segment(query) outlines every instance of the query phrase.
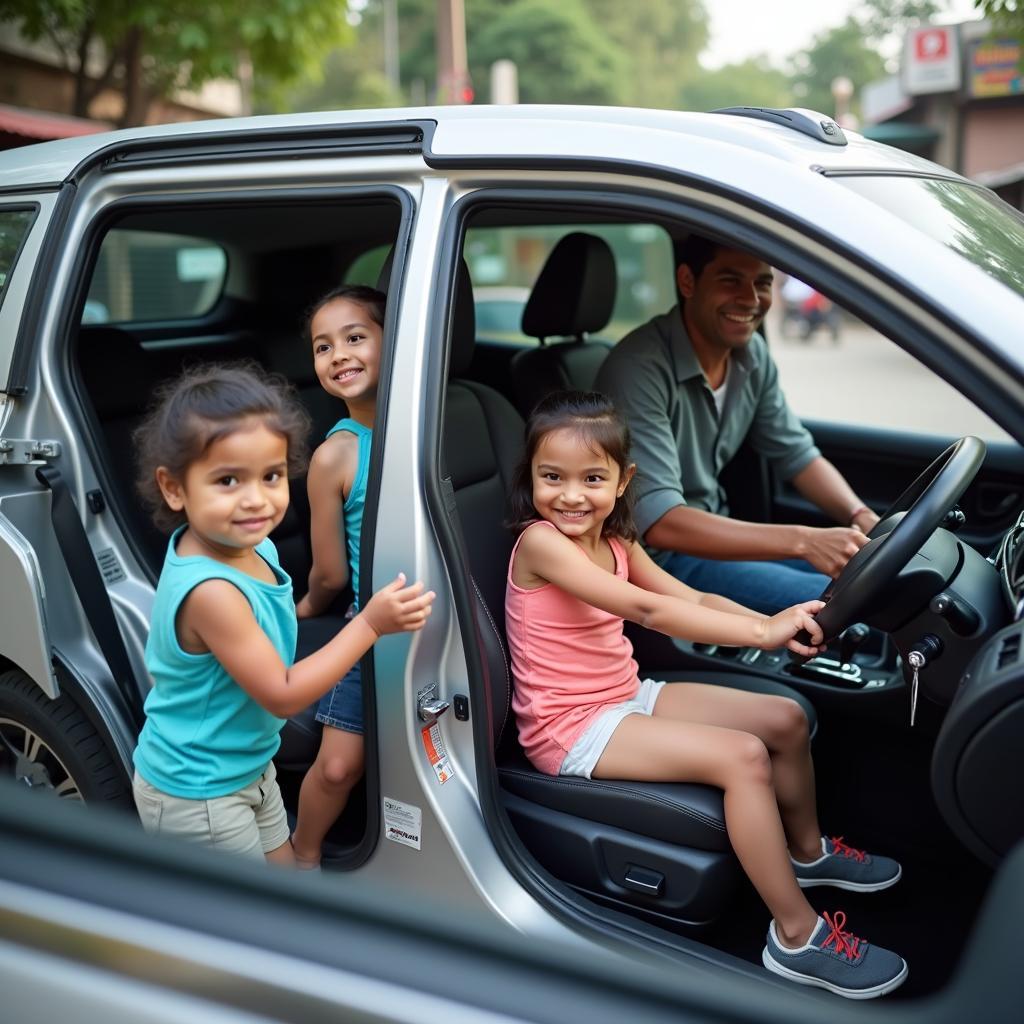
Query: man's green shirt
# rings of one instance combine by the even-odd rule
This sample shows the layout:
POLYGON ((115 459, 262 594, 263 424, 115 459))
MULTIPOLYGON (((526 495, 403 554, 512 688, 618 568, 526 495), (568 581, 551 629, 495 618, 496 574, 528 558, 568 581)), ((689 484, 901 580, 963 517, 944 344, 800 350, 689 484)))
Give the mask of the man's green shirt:
MULTIPOLYGON (((779 478, 791 479, 820 454, 811 436, 789 408, 779 386, 777 369, 763 337, 756 333, 748 345, 733 351, 724 406, 720 417, 712 393, 689 340, 678 306, 632 331, 611 351, 598 376, 596 388, 612 397, 630 427, 637 470, 634 486, 636 523, 642 535, 674 506, 687 505, 717 514, 729 514, 725 495, 718 476, 746 439, 768 461, 779 478)), ((651 551, 662 562, 670 553, 651 551)))

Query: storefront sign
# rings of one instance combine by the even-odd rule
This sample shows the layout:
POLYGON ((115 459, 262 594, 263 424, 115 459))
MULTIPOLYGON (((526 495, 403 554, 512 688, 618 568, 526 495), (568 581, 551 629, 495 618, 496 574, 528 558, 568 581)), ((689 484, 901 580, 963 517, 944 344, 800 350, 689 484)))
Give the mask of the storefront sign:
POLYGON ((912 30, 907 34, 903 64, 904 89, 910 95, 956 91, 961 85, 960 56, 958 36, 955 26, 931 26, 912 30))
POLYGON ((986 39, 977 41, 971 46, 968 64, 968 91, 970 96, 980 98, 1001 97, 1024 94, 1024 76, 1021 71, 1021 44, 1014 39, 986 39))

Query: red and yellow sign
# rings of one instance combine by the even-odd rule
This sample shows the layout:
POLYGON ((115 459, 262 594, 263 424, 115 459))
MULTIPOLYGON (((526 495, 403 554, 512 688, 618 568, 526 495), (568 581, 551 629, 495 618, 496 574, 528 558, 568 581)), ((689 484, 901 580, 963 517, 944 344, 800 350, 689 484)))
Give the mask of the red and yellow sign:
POLYGON ((1012 39, 979 40, 971 48, 968 66, 968 88, 970 96, 980 98, 1004 97, 1024 94, 1024 75, 1021 70, 1022 51, 1020 43, 1012 39))

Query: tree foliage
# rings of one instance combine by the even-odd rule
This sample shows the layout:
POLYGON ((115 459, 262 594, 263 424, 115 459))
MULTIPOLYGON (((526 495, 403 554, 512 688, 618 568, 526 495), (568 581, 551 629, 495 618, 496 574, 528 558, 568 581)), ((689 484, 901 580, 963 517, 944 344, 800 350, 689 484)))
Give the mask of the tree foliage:
POLYGON ((997 31, 1006 33, 1024 41, 1024 0, 974 0, 974 7, 979 10, 990 20, 997 31))
POLYGON ((350 37, 345 5, 337 0, 153 0, 0 0, 0 19, 13 22, 27 38, 51 42, 76 82, 73 114, 86 117, 92 100, 105 88, 119 89, 124 97, 123 125, 142 124, 152 99, 180 89, 196 89, 214 78, 237 78, 243 62, 250 61, 268 86, 318 74, 322 57, 350 37), (93 74, 93 62, 98 60, 98 70, 93 74))
POLYGON ((793 89, 799 105, 826 113, 832 113, 835 103, 831 90, 831 84, 839 75, 848 78, 854 85, 855 93, 867 83, 884 77, 886 73, 885 62, 875 46, 868 41, 864 28, 856 18, 850 17, 842 25, 817 35, 809 48, 795 55, 793 59, 793 89))
POLYGON ((767 57, 759 56, 712 70, 703 70, 683 87, 680 106, 687 110, 702 111, 731 106, 748 105, 771 107, 785 107, 793 104, 793 94, 789 76, 782 70, 771 65, 767 57))

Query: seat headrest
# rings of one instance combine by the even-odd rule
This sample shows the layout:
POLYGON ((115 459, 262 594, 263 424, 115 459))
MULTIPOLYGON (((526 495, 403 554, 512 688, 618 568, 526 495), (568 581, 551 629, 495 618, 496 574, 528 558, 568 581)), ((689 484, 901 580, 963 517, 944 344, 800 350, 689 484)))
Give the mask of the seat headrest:
POLYGON ((475 312, 471 278, 465 259, 460 257, 457 268, 455 291, 453 305, 451 355, 449 365, 449 376, 456 377, 463 375, 467 371, 472 360, 475 343, 475 312))
POLYGON ((522 316, 523 334, 542 339, 550 337, 579 337, 602 329, 609 323, 615 302, 617 279, 614 257, 608 244, 600 237, 582 232, 574 232, 562 237, 552 251, 535 282, 522 316))
POLYGON ((141 414, 146 408, 153 390, 168 370, 168 360, 159 353, 146 353, 135 336, 120 328, 105 326, 81 327, 77 341, 77 357, 86 391, 101 420, 141 414))

